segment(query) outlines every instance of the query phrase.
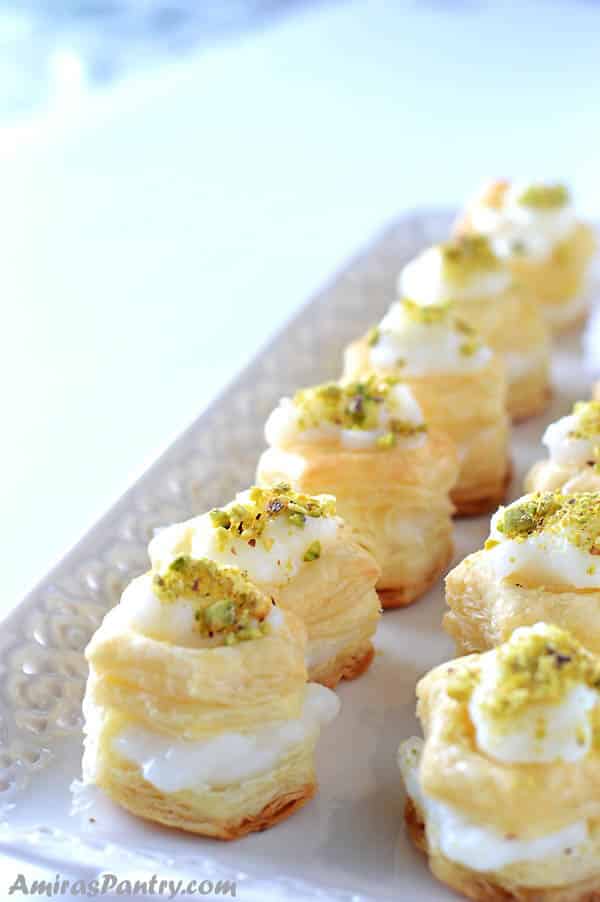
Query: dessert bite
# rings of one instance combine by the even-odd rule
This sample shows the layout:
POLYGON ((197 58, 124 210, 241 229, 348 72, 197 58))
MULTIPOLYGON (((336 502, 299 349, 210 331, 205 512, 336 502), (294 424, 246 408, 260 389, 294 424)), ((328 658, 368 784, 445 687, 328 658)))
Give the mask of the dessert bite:
POLYGON ((299 492, 335 494, 337 510, 352 529, 356 540, 374 556, 380 569, 377 589, 384 608, 406 605, 424 593, 446 567, 453 553, 450 493, 458 474, 457 453, 451 440, 438 431, 429 428, 410 388, 393 377, 371 374, 357 380, 325 383, 298 391, 293 398, 283 398, 268 419, 264 433, 269 446, 258 462, 257 479, 263 485, 275 485, 285 479, 299 492))
POLYGON ((406 788, 405 822, 416 846, 427 854, 430 870, 438 879, 472 900, 513 899, 549 902, 592 900, 600 890, 600 707, 600 661, 567 632, 545 622, 517 629, 506 643, 483 654, 473 654, 434 668, 417 686, 418 712, 425 738, 411 738, 400 746, 398 760, 406 788))
POLYGON ((366 335, 349 345, 344 357, 344 379, 361 379, 371 371, 383 377, 399 378, 417 400, 432 433, 445 433, 454 443, 458 452, 459 470, 455 485, 451 488, 451 498, 458 515, 470 515, 494 510, 503 498, 509 479, 510 467, 508 453, 509 425, 506 409, 506 384, 503 360, 484 344, 476 331, 457 316, 451 303, 421 305, 405 298, 393 304, 381 322, 366 335))

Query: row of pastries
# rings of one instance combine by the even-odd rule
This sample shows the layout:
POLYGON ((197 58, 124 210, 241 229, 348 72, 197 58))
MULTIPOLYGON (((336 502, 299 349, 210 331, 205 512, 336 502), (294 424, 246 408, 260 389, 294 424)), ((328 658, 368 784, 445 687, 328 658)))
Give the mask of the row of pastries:
MULTIPOLYGON (((445 573, 453 553, 453 517, 493 512, 504 499, 511 475, 510 423, 542 413, 550 397, 551 333, 579 321, 588 305, 587 277, 594 247, 592 230, 576 219, 568 193, 561 185, 493 183, 469 204, 446 242, 427 248, 401 270, 397 296, 384 318, 346 348, 338 380, 303 388, 278 403, 265 424, 266 449, 257 463, 256 484, 220 507, 158 531, 149 546, 150 570, 130 583, 117 606, 109 612, 86 650, 90 671, 85 697, 84 781, 100 786, 114 801, 143 818, 203 835, 229 840, 271 826, 303 805, 316 791, 314 753, 320 732, 339 712, 336 685, 368 670, 381 609, 404 607, 419 598, 445 573)), ((445 625, 462 657, 431 672, 417 686, 418 710, 425 738, 403 742, 398 757, 407 790, 406 817, 410 835, 428 855, 433 873, 472 899, 584 899, 568 887, 600 887, 600 869, 592 866, 600 797, 585 781, 600 781, 600 754, 594 759, 600 643, 593 630, 600 590, 594 559, 600 550, 600 404, 590 400, 546 431, 548 454, 527 476, 527 496, 493 514, 489 541, 448 574, 445 625), (554 780, 558 794, 543 804, 544 789, 554 780)))

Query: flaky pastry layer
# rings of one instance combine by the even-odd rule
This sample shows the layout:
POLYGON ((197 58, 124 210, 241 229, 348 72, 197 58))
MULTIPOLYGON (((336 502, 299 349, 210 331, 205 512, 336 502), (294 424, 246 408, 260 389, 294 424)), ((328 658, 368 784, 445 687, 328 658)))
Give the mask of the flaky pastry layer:
POLYGON ((86 752, 84 759, 84 772, 115 801, 137 816, 178 829, 226 840, 236 839, 249 833, 265 829, 290 815, 314 795, 317 789, 314 768, 314 751, 318 730, 286 754, 273 769, 242 781, 220 786, 206 786, 185 789, 171 793, 162 791, 144 778, 139 767, 116 752, 112 745, 112 740, 126 720, 112 711, 97 710, 97 717, 92 716, 88 700, 86 752))
POLYGON ((570 590, 549 586, 527 586, 504 580, 498 580, 490 564, 485 549, 468 556, 446 576, 446 602, 449 609, 443 620, 444 629, 455 639, 458 653, 482 652, 507 641, 517 627, 543 622, 554 624, 568 631, 585 646, 595 653, 600 655, 600 589, 570 590))
MULTIPOLYGON (((506 412, 506 387, 503 364, 499 357, 493 357, 486 366, 475 372, 433 373, 421 377, 409 376, 402 379, 413 392, 432 431, 444 433, 452 439, 460 453, 459 473, 451 495, 457 514, 479 513, 494 509, 504 496, 509 466, 508 452, 509 424, 506 412)), ((366 373, 369 367, 369 349, 365 340, 361 339, 348 346, 345 353, 345 378, 355 378, 366 373)))
POLYGON ((429 846, 424 819, 411 799, 407 798, 405 808, 405 819, 409 835, 417 848, 426 854, 431 872, 441 882, 449 886, 463 896, 476 902, 597 902, 600 898, 600 873, 594 873, 580 880, 575 869, 568 862, 565 868, 564 856, 536 863, 532 871, 531 864, 515 866, 499 872, 480 873, 450 860, 429 846), (572 876, 569 886, 547 886, 549 872, 561 874, 561 883, 572 876), (527 873, 528 882, 525 886, 519 882, 524 876, 523 872, 527 873))
POLYGON ((423 444, 414 448, 403 448, 401 444, 390 450, 350 450, 328 445, 297 445, 284 449, 268 449, 259 460, 257 477, 262 483, 273 484, 284 478, 292 482, 295 489, 311 493, 328 491, 336 495, 337 511, 353 529, 355 539, 376 560, 381 572, 377 581, 377 588, 384 602, 394 594, 398 600, 391 606, 408 603, 429 586, 445 564, 452 550, 451 505, 449 494, 457 476, 457 458, 453 443, 443 434, 432 432, 423 444))

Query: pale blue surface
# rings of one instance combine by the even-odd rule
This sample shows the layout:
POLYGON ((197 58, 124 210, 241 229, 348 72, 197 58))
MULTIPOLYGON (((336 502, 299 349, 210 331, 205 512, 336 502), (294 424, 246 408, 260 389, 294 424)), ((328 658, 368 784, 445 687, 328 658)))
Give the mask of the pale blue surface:
POLYGON ((109 99, 81 100, 78 125, 65 126, 60 111, 38 128, 0 135, 7 156, 2 168, 0 223, 3 251, 1 279, 3 334, 0 374, 3 391, 2 486, 3 610, 7 610, 155 454, 176 434, 315 288, 383 223, 406 206, 457 203, 490 173, 569 177, 585 213, 599 215, 598 5, 574 2, 421 4, 365 0, 316 10, 198 57, 166 75, 121 84, 109 99))
POLYGON ((2 511, 4 608, 10 605, 120 492, 147 461, 178 432, 313 290, 386 220, 412 205, 457 203, 489 174, 557 175, 570 178, 585 212, 598 212, 598 50, 600 7, 584 3, 491 4, 419 4, 375 0, 321 7, 147 78, 121 83, 108 98, 80 99, 74 88, 65 124, 60 111, 39 129, 5 135, 1 190, 3 345, 0 367, 4 396, 2 511))

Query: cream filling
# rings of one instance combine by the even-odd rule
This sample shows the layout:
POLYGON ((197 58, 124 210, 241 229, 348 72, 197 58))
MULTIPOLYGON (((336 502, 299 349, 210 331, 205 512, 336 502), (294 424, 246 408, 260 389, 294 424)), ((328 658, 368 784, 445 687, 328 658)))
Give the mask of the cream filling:
POLYGON ((578 429, 578 418, 575 413, 561 418, 548 426, 542 438, 542 443, 548 448, 550 460, 560 466, 579 468, 586 466, 591 461, 595 461, 594 448, 600 446, 600 434, 595 444, 591 439, 572 438, 570 434, 578 429))
MULTIPOLYGON (((396 418, 417 427, 424 422, 422 411, 410 389, 403 384, 391 387, 387 402, 380 405, 377 428, 372 430, 356 429, 345 429, 335 424, 324 422, 317 427, 302 429, 300 423, 302 412, 290 398, 283 398, 270 415, 265 426, 265 439, 270 446, 280 447, 298 442, 310 444, 329 443, 334 442, 350 449, 371 449, 376 446, 377 440, 389 430, 389 422, 391 418, 396 418)), ((426 441, 424 433, 415 436, 397 437, 404 447, 418 447, 426 441)))
MULTIPOLYGON (((146 573, 132 581, 126 588, 116 611, 124 623, 143 635, 176 645, 191 647, 212 647, 222 644, 219 638, 209 639, 202 637, 198 632, 195 617, 197 606, 195 601, 181 598, 171 602, 163 602, 158 599, 152 588, 152 573, 146 573)), ((265 621, 273 632, 277 632, 284 623, 284 616, 280 608, 273 606, 265 621)))
MULTIPOLYGON (((592 738, 592 727, 589 714, 598 702, 598 693, 583 683, 574 686, 558 705, 532 705, 511 721, 510 728, 499 727, 485 711, 485 699, 497 690, 498 674, 495 653, 491 652, 483 655, 481 678, 473 692, 469 704, 469 714, 475 730, 477 748, 495 760, 508 763, 547 763, 556 761, 575 762, 585 757, 591 748, 592 738)), ((536 629, 545 626, 541 623, 536 629)))
POLYGON ((587 551, 572 544, 565 535, 542 531, 519 541, 507 538, 495 527, 503 512, 502 508, 492 517, 490 538, 499 543, 485 552, 488 557, 497 579, 513 578, 516 582, 522 581, 531 584, 553 586, 561 586, 578 589, 596 588, 600 586, 600 562, 597 556, 592 555, 587 551))
MULTIPOLYGON (((163 572, 178 555, 189 554, 196 558, 209 558, 217 563, 236 567, 247 572, 250 579, 259 583, 282 585, 290 581, 303 566, 310 566, 312 562, 306 563, 303 558, 308 546, 315 541, 319 541, 323 551, 335 541, 341 522, 340 518, 334 516, 318 517, 307 517, 303 526, 299 527, 289 523, 285 515, 270 519, 255 546, 249 545, 247 541, 236 535, 231 535, 222 549, 219 544, 216 532, 208 514, 204 514, 185 522, 177 524, 160 531, 148 546, 154 572, 163 572), (265 547, 264 540, 272 542, 270 548, 265 547)), ((243 504, 248 502, 248 492, 238 494, 235 500, 243 504)))
POLYGON ((448 859, 478 872, 498 871, 516 863, 538 861, 564 854, 566 849, 574 850, 588 839, 588 830, 586 821, 577 821, 560 830, 532 839, 507 838, 496 830, 475 824, 453 807, 425 795, 422 790, 418 770, 424 741, 414 737, 401 744, 398 755, 398 762, 405 784, 407 793, 426 819, 428 842, 448 859))
POLYGON ((512 282, 511 272, 504 268, 476 273, 458 285, 452 282, 445 274, 442 253, 439 247, 433 245, 406 265, 398 277, 398 289, 400 294, 424 305, 441 304, 450 301, 464 301, 495 297, 504 292, 512 282))
POLYGON ((574 211, 571 203, 554 210, 537 209, 520 204, 517 199, 528 186, 522 184, 511 186, 507 191, 504 204, 499 210, 483 204, 474 205, 470 212, 473 231, 488 235, 492 240, 495 252, 504 259, 519 255, 541 261, 549 257, 557 245, 568 238, 576 225, 574 211))
POLYGON ((404 376, 420 376, 432 373, 478 371, 489 363, 492 355, 490 349, 482 345, 471 356, 460 351, 467 337, 453 326, 452 322, 443 322, 428 324, 416 322, 407 315, 401 303, 394 303, 380 324, 380 338, 376 345, 369 349, 369 361, 374 368, 380 370, 397 370, 404 376))
POLYGON ((225 786, 245 781, 271 770, 295 747, 303 744, 308 738, 334 719, 339 712, 340 702, 334 692, 318 684, 308 683, 302 714, 298 719, 269 724, 248 733, 225 732, 206 740, 174 740, 141 726, 127 726, 112 740, 115 751, 139 767, 145 779, 162 792, 171 793, 187 790, 199 791, 216 786, 225 786))

